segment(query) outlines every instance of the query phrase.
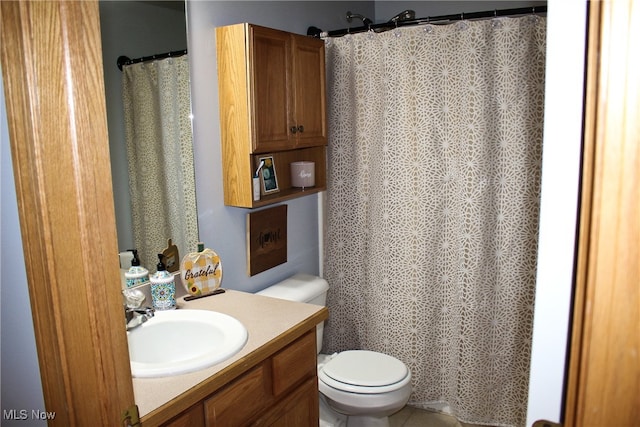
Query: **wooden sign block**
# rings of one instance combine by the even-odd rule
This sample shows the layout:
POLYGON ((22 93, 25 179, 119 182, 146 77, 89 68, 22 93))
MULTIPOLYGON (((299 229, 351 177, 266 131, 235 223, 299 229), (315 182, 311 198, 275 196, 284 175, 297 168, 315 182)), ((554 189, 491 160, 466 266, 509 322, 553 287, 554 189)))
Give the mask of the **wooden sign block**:
POLYGON ((247 237, 248 271, 249 277, 286 262, 287 260, 287 204, 274 207, 254 212, 247 214, 247 237))
POLYGON ((190 253, 183 258, 181 265, 181 278, 183 285, 188 293, 194 296, 208 295, 219 288, 222 280, 222 267, 220 258, 218 254, 212 250, 203 248, 198 252, 190 253))

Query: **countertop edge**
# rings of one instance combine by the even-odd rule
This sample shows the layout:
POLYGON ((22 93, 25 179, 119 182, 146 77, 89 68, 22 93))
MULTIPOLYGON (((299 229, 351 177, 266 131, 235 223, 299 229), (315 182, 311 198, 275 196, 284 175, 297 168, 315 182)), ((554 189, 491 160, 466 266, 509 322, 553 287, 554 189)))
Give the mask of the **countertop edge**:
POLYGON ((234 379, 238 377, 300 337, 320 323, 328 318, 328 310, 325 306, 320 310, 250 353, 231 364, 188 390, 142 417, 140 421, 144 427, 150 427, 159 426, 217 391, 234 379))

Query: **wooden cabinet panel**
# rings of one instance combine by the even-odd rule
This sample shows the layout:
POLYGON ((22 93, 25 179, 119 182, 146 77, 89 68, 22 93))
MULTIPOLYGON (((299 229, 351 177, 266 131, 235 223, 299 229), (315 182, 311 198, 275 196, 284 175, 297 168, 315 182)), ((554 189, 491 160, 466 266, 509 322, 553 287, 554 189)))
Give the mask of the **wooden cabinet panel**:
POLYGON ((202 402, 200 402, 191 408, 183 412, 178 416, 163 425, 163 427, 205 427, 204 407, 202 402))
POLYGON ((204 402, 207 426, 245 426, 253 418, 271 404, 272 399, 269 384, 269 375, 267 365, 263 363, 231 383, 222 390, 204 402))
POLYGON ((314 377, 307 380, 284 399, 275 405, 262 417, 253 425, 257 426, 284 427, 317 426, 319 423, 319 408, 317 379, 314 377))
POLYGON ((291 345, 277 353, 272 359, 273 385, 273 393, 277 396, 305 378, 313 375, 317 367, 316 356, 317 358, 316 345, 315 330, 311 331, 291 345))
POLYGON ((300 129, 302 125, 302 132, 298 128, 296 147, 303 147, 325 145, 327 140, 326 129, 326 112, 325 61, 324 45, 313 38, 296 35, 293 39, 293 46, 294 52, 293 59, 295 90, 295 116, 296 124, 300 129))
POLYGON ((268 29, 261 27, 250 27, 251 34, 250 67, 253 78, 253 87, 252 112, 254 119, 253 153, 264 153, 287 149, 291 146, 290 137, 290 127, 294 121, 290 98, 291 76, 291 38, 288 33, 268 29))
POLYGON ((220 122, 224 195, 225 204, 235 206, 250 206, 252 199, 252 183, 250 178, 253 174, 253 163, 248 154, 251 150, 251 117, 247 62, 246 60, 245 27, 240 25, 218 28, 216 32, 217 64, 220 113, 220 122))

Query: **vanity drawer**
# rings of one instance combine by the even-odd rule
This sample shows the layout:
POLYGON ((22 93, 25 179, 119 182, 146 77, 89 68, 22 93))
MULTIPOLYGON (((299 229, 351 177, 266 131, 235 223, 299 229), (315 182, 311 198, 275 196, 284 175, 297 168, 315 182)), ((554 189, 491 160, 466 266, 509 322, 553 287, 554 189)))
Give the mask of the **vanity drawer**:
POLYGON ((232 382, 220 391, 204 402, 206 421, 206 426, 240 426, 245 425, 268 405, 271 400, 271 394, 269 388, 269 376, 267 363, 262 363, 244 375, 232 382))
POLYGON ((317 368, 317 357, 315 327, 307 333, 284 349, 274 355, 271 360, 273 376, 273 393, 276 397, 294 385, 309 377, 314 375, 317 368))
POLYGON ((315 377, 311 377, 306 380, 300 385, 284 395, 280 400, 270 407, 268 411, 255 422, 251 424, 254 427, 260 427, 264 426, 275 427, 296 427, 319 426, 319 416, 318 385, 315 377))
POLYGON ((178 416, 174 418, 161 426, 165 427, 192 427, 205 426, 203 403, 199 402, 191 408, 183 412, 178 416))

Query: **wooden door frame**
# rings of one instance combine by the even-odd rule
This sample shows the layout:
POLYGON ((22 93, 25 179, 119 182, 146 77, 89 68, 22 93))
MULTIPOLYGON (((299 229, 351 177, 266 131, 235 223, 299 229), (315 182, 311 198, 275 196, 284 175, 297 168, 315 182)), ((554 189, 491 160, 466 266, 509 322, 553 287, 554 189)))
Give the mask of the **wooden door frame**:
POLYGON ((122 411, 134 405, 134 399, 125 328, 117 256, 117 243, 108 141, 98 2, 94 1, 0 1, 1 56, 8 122, 24 255, 45 405, 48 412, 55 412, 55 419, 48 423, 53 426, 120 425, 122 411))
POLYGON ((640 7, 631 0, 605 0, 589 2, 589 19, 581 207, 574 298, 574 310, 569 363, 567 369, 567 392, 564 425, 570 427, 611 425, 622 426, 636 425, 640 419, 640 365, 638 361, 640 346, 640 172, 640 86, 637 81, 640 70, 640 62, 636 59, 640 46, 640 7))

